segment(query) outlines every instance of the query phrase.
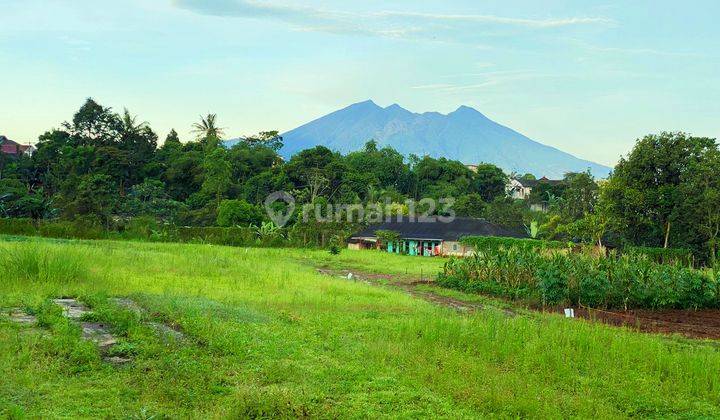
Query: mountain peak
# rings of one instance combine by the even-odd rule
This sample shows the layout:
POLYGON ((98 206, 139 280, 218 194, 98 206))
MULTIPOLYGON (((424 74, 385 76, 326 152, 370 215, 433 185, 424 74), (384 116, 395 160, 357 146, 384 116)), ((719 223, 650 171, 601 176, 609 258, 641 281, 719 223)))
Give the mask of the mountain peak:
POLYGON ((379 107, 373 100, 369 99, 367 100, 350 105, 350 107, 375 107, 379 108, 379 107))
POLYGON ((285 145, 282 151, 283 155, 288 158, 301 150, 320 145, 345 153, 362 149, 367 140, 373 138, 382 146, 391 146, 403 155, 414 154, 453 159, 468 164, 487 162, 496 164, 507 172, 532 173, 538 176, 546 175, 553 178, 562 177, 564 173, 582 171, 589 168, 595 176, 604 177, 610 172, 610 168, 577 158, 554 148, 543 145, 507 127, 490 120, 478 111, 468 106, 461 106, 447 115, 435 112, 416 113, 406 110, 396 103, 384 108, 369 99, 324 116, 283 134, 285 145))
POLYGON ((484 115, 475 109, 471 107, 464 105, 459 106, 455 111, 448 115, 458 114, 463 115, 476 115, 480 116, 485 117, 484 115))

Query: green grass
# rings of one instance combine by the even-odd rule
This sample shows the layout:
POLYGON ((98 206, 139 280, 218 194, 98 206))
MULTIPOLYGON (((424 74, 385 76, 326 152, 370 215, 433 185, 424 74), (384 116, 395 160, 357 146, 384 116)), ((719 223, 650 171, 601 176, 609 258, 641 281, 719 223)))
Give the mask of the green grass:
POLYGON ((23 307, 37 314, 43 326, 29 329, 0 318, 0 417, 292 417, 474 417, 478 416, 535 417, 720 416, 720 354, 715 347, 692 341, 681 342, 551 315, 506 317, 497 310, 463 314, 416 299, 403 292, 317 274, 314 265, 411 275, 439 270, 442 260, 395 256, 383 253, 343 251, 338 257, 324 251, 232 248, 219 246, 99 241, 52 242, 40 239, 0 242, 0 308, 23 307), (97 319, 109 323, 122 342, 114 351, 134 358, 129 365, 115 366, 103 362, 97 348, 81 339, 78 327, 64 319, 47 298, 76 295, 93 308, 97 319), (148 325, 148 320, 179 325, 188 337, 184 341, 161 336, 148 325), (108 297, 129 296, 149 310, 143 317, 113 306, 108 297))

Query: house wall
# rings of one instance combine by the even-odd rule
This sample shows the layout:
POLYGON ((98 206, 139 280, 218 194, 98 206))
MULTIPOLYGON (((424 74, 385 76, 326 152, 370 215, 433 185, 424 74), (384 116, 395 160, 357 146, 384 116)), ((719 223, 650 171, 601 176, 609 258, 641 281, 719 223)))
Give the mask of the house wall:
POLYGON ((528 199, 532 191, 532 188, 524 186, 518 181, 512 178, 506 186, 506 192, 511 198, 516 199, 524 199, 522 200, 528 199))
POLYGON ((450 256, 466 256, 471 255, 473 251, 474 251, 472 247, 464 246, 460 242, 456 241, 444 241, 442 245, 442 251, 443 255, 450 256))
MULTIPOLYGON (((400 253, 415 256, 423 255, 428 256, 434 255, 432 253, 433 247, 422 248, 419 244, 423 243, 428 244, 433 243, 437 244, 437 241, 425 241, 405 240, 391 246, 385 245, 384 249, 393 253, 400 253)), ((446 256, 459 256, 459 257, 472 255, 474 251, 472 247, 463 245, 458 241, 442 241, 440 245, 439 255, 446 256)), ((375 248, 375 244, 367 242, 354 242, 347 245, 348 249, 354 250, 371 249, 375 248)))

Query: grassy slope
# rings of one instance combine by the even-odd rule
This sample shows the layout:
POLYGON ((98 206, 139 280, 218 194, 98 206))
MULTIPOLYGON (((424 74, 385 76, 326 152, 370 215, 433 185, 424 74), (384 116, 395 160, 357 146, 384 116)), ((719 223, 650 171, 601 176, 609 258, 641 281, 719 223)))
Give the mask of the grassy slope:
POLYGON ((23 268, 41 262, 29 275, 43 281, 23 281, 25 274, 0 259, 0 307, 26 306, 38 311, 46 327, 34 333, 0 319, 0 414, 28 414, 32 416, 143 416, 157 414, 174 416, 309 415, 325 417, 390 415, 405 416, 429 415, 453 417, 495 414, 500 416, 585 417, 658 416, 678 414, 720 416, 720 353, 709 344, 680 344, 657 337, 551 316, 509 318, 491 311, 464 316, 395 291, 316 274, 310 263, 402 274, 437 269, 440 261, 367 252, 348 252, 334 258, 323 251, 231 248, 195 245, 112 242, 57 242, 35 240, 0 243, 23 268), (42 303, 48 296, 79 295, 95 305, 97 312, 124 337, 126 353, 136 354, 133 363, 119 368, 102 363, 94 347, 79 339, 79 331, 42 303), (106 296, 131 296, 152 310, 154 318, 179 323, 192 340, 186 343, 163 341, 137 318, 106 303, 106 296))

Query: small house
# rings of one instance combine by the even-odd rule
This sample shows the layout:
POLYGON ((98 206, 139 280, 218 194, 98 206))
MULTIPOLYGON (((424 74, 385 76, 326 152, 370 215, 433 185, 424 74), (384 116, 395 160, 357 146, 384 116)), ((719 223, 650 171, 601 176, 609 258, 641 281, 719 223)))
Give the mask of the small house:
POLYGON ((558 186, 563 184, 564 180, 553 180, 543 177, 537 180, 523 179, 510 179, 506 187, 506 192, 511 198, 525 200, 529 199, 532 192, 537 186, 543 184, 549 186, 558 186))
POLYGON ((34 146, 30 145, 23 145, 9 139, 5 136, 0 135, 0 152, 9 155, 17 157, 17 156, 26 155, 31 156, 34 152, 36 150, 34 146))
POLYGON ((489 222, 483 219, 458 217, 447 223, 438 221, 431 222, 403 218, 399 220, 394 218, 390 221, 372 225, 352 236, 348 245, 348 249, 382 249, 393 253, 422 256, 463 256, 471 253, 475 250, 460 243, 461 238, 469 236, 484 236, 525 238, 527 235, 489 222), (389 241, 384 241, 376 235, 378 231, 392 232, 396 233, 396 239, 389 241))

